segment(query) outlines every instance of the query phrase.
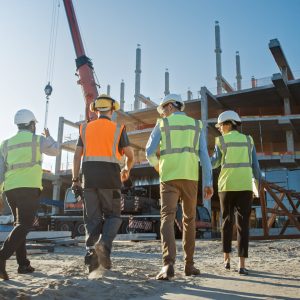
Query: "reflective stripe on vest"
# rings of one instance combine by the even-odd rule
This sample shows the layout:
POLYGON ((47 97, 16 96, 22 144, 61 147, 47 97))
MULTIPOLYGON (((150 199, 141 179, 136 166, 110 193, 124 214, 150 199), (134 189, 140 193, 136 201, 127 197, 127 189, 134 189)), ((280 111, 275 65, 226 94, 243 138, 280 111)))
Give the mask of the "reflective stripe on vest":
POLYGON ((31 147, 32 153, 32 157, 31 162, 23 163, 19 163, 8 165, 7 163, 6 170, 7 171, 9 171, 24 168, 31 167, 37 164, 41 166, 42 161, 37 161, 36 157, 37 155, 37 145, 38 147, 37 140, 37 135, 33 134, 32 137, 32 142, 28 142, 11 145, 8 146, 8 140, 6 140, 3 144, 3 152, 5 160, 6 160, 9 151, 12 150, 24 148, 29 147, 31 147))
POLYGON ((224 160, 222 166, 224 168, 234 168, 247 167, 251 167, 251 146, 252 148, 251 140, 249 136, 246 136, 247 142, 227 142, 226 144, 223 136, 220 136, 219 139, 224 155, 223 156, 224 160), (228 147, 247 147, 248 150, 248 154, 249 162, 243 163, 226 163, 225 160, 226 155, 228 147))
POLYGON ((83 123, 81 134, 83 145, 83 162, 92 161, 97 161, 114 163, 118 163, 119 161, 116 156, 116 153, 117 145, 121 131, 121 125, 119 124, 116 125, 116 129, 114 133, 113 143, 112 148, 112 155, 111 157, 107 156, 87 156, 86 153, 86 128, 88 124, 86 122, 84 125, 83 123))
POLYGON ((200 123, 198 120, 194 120, 195 122, 195 126, 191 125, 169 125, 169 122, 167 118, 164 118, 163 121, 164 125, 165 126, 160 129, 165 132, 166 140, 166 149, 160 151, 160 155, 163 155, 177 153, 189 152, 191 153, 198 154, 198 150, 196 148, 199 139, 200 131, 200 123), (188 130, 194 130, 195 132, 193 144, 193 147, 173 148, 172 149, 171 142, 171 130, 181 130, 179 131, 188 130))

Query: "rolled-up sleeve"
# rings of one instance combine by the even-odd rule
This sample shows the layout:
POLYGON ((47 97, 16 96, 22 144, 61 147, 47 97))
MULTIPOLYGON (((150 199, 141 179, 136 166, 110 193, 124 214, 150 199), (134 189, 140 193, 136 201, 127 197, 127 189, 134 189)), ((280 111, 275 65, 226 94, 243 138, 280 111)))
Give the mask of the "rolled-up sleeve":
POLYGON ((202 168, 203 174, 204 186, 212 186, 212 168, 208 153, 206 140, 205 139, 203 134, 201 132, 199 142, 199 155, 200 161, 202 168))
POLYGON ((160 142, 161 136, 160 127, 158 123, 157 123, 151 133, 146 146, 146 157, 151 166, 156 166, 159 164, 159 160, 156 155, 156 152, 160 142))
POLYGON ((50 136, 46 137, 42 136, 40 138, 40 152, 50 156, 57 156, 60 152, 60 148, 58 142, 57 142, 50 136))

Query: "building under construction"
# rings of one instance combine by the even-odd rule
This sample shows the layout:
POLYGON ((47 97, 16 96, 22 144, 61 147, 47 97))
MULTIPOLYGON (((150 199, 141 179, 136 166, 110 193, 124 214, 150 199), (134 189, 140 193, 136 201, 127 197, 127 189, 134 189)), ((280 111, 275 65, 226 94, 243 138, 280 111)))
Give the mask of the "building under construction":
MULTIPOLYGON (((188 91, 185 103, 185 110, 186 114, 203 122, 203 128, 210 154, 213 150, 215 138, 220 133, 214 126, 220 113, 228 109, 236 111, 241 117, 242 121, 241 132, 251 135, 254 140, 261 168, 267 181, 272 181, 285 189, 300 191, 300 79, 295 78, 280 43, 277 39, 270 40, 269 47, 270 53, 278 66, 278 71, 271 76, 269 82, 262 84, 253 77, 251 81, 251 88, 243 89, 239 53, 236 51, 236 88, 232 87, 222 75, 221 59, 220 30, 218 22, 215 23, 215 39, 217 94, 203 86, 197 98, 192 97, 192 93, 188 91)), ((145 156, 145 149, 146 143, 158 117, 156 108, 157 104, 142 94, 140 85, 141 75, 141 49, 139 44, 136 53, 135 88, 134 111, 124 112, 124 82, 121 83, 121 90, 120 94, 121 110, 117 112, 116 121, 125 124, 131 144, 135 152, 135 166, 131 173, 131 179, 134 186, 144 186, 152 197, 159 197, 159 176, 147 162, 145 156)), ((56 160, 55 174, 44 174, 44 183, 47 187, 44 192, 48 198, 53 184, 53 199, 62 199, 66 188, 70 186, 71 180, 71 170, 61 170, 61 154, 56 160)), ((213 227, 217 230, 219 226, 219 205, 216 182, 218 170, 214 174, 215 195, 210 203, 206 201, 204 205, 209 209, 213 222, 213 227)), ((64 142, 64 126, 71 126, 77 128, 79 123, 73 123, 61 117, 59 121, 58 140, 61 144, 64 151, 74 151, 75 147, 74 141, 64 142)), ((287 210, 297 214, 300 200, 290 201, 282 196, 281 200, 287 210)), ((257 219, 261 219, 266 212, 260 208, 260 201, 253 202, 259 209, 254 210, 257 219)), ((165 76, 165 95, 170 94, 169 83, 169 73, 166 69, 165 76)), ((272 218, 274 223, 277 216, 285 216, 273 210, 272 218)), ((272 206, 275 198, 266 197, 267 203, 272 206)), ((201 183, 199 187, 201 198, 201 183)), ((277 204, 277 208, 282 206, 277 204)))

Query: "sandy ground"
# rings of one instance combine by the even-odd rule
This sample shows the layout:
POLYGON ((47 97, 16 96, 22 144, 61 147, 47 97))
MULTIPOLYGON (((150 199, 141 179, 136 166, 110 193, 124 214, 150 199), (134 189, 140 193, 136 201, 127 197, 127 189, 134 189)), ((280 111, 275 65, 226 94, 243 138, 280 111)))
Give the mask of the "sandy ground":
POLYGON ((189 300, 204 299, 300 299, 300 240, 262 241, 250 242, 250 250, 248 264, 250 276, 240 276, 236 271, 237 265, 236 250, 234 249, 232 261, 232 271, 223 270, 221 247, 220 241, 210 241, 198 240, 196 244, 195 262, 202 272, 201 276, 195 277, 186 277, 183 273, 183 267, 181 243, 177 240, 178 252, 174 280, 168 282, 155 280, 155 276, 161 266, 160 241, 132 242, 115 242, 113 256, 113 269, 109 271, 98 270, 88 278, 83 262, 85 251, 83 246, 63 247, 56 247, 54 253, 30 255, 31 263, 36 268, 36 272, 31 275, 19 275, 15 272, 17 267, 14 257, 7 262, 7 270, 12 280, 6 281, 0 281, 0 299, 64 299, 84 299, 88 300, 99 299, 185 299, 189 300))

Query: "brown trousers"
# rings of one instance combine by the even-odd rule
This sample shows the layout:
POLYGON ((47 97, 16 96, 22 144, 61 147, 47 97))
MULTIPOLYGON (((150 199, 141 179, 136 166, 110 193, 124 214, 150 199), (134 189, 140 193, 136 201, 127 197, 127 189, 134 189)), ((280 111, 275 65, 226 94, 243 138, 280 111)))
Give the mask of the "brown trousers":
POLYGON ((184 257, 185 265, 192 266, 194 263, 193 259, 195 247, 195 237, 196 233, 195 228, 195 221, 197 198, 198 181, 185 180, 181 179, 179 180, 173 180, 165 182, 161 182, 160 186, 161 206, 161 239, 162 245, 163 265, 175 264, 176 255, 176 244, 174 230, 174 223, 176 215, 177 205, 180 197, 182 201, 183 219, 183 235, 182 242, 184 253, 184 257))

